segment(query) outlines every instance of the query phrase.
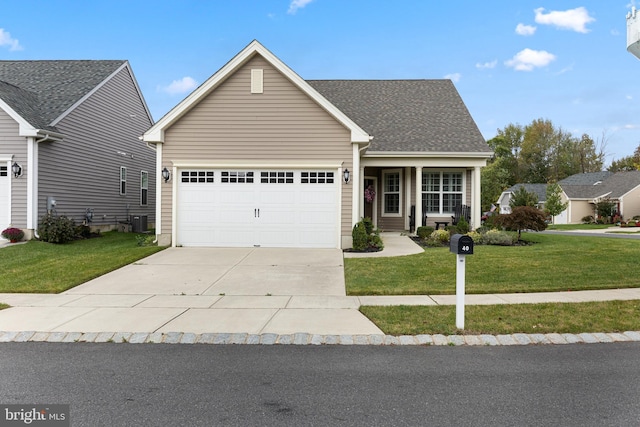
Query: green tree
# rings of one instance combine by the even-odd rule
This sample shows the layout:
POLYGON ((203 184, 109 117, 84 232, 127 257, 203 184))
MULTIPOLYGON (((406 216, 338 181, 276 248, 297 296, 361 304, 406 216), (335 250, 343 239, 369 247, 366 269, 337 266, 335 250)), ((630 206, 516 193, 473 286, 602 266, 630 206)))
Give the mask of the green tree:
POLYGON ((517 206, 513 208, 512 213, 504 215, 499 215, 497 220, 498 224, 510 230, 518 231, 518 240, 521 240, 521 231, 524 230, 543 231, 547 227, 545 215, 541 210, 531 206, 517 206))
POLYGON ((635 150, 633 155, 624 157, 618 160, 614 160, 607 170, 612 171, 610 172, 629 171, 640 170, 640 143, 635 150))
POLYGON ((532 192, 528 192, 524 186, 520 186, 512 193, 510 200, 510 206, 512 209, 519 206, 527 206, 536 207, 539 202, 539 199, 536 193, 532 192))
POLYGON ((489 162, 481 171, 481 189, 482 187, 481 198, 482 210, 486 211, 490 210, 492 204, 496 202, 504 190, 514 184, 513 180, 513 176, 508 166, 505 166, 505 158, 495 158, 494 160, 489 162))
POLYGON ((568 202, 562 202, 561 194, 562 190, 559 184, 555 183, 552 183, 547 185, 546 192, 545 211, 552 217, 552 221, 554 221, 554 217, 566 210, 568 206, 568 202))

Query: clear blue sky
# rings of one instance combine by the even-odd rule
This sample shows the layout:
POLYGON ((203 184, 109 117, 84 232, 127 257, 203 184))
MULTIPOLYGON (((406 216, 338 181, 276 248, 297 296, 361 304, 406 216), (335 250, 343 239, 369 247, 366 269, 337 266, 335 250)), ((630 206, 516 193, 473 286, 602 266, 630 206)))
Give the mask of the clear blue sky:
POLYGON ((626 14, 636 0, 445 1, 411 0, 245 0, 193 1, 94 0, 88 1, 24 0, 3 2, 0 12, 0 59, 12 60, 43 59, 128 59, 156 121, 255 38, 305 79, 452 79, 486 139, 496 136, 496 130, 512 123, 527 124, 542 117, 577 136, 586 133, 596 140, 607 139, 608 161, 632 154, 640 142, 640 61, 626 51, 626 14))

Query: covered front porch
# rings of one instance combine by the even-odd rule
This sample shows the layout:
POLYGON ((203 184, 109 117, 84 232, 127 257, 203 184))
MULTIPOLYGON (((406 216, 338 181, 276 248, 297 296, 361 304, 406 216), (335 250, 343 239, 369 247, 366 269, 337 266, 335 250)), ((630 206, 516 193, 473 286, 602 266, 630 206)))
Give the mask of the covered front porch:
POLYGON ((463 163, 457 158, 455 163, 444 161, 424 161, 407 166, 407 162, 392 162, 388 160, 363 158, 360 166, 358 188, 358 219, 369 216, 376 227, 384 231, 406 231, 415 232, 418 226, 425 225, 441 228, 454 222, 461 214, 460 209, 465 206, 464 216, 468 217, 472 229, 480 227, 481 209, 480 186, 481 176, 480 171, 486 159, 474 159, 463 163))

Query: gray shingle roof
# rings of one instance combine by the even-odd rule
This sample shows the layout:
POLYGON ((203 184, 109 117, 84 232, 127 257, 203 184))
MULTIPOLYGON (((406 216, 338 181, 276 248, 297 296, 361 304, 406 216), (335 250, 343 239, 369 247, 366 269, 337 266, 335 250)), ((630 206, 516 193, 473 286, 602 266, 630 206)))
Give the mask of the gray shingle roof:
POLYGON ((601 172, 583 173, 572 175, 558 182, 561 186, 566 185, 592 185, 597 182, 601 182, 610 177, 614 173, 607 171, 599 171, 601 172))
POLYGON ((546 192, 547 184, 539 183, 529 184, 531 183, 524 183, 520 184, 516 184, 504 191, 513 193, 519 189, 520 187, 524 187, 527 192, 534 193, 538 196, 538 201, 543 204, 546 200, 546 192))
POLYGON ((12 108, 34 127, 43 129, 104 80, 126 61, 119 60, 46 60, 44 61, 0 61, 0 82, 5 83, 0 86, 0 97, 12 108))
POLYGON ((603 172, 588 174, 580 174, 569 177, 559 182, 562 188, 569 198, 574 198, 591 199, 608 195, 609 198, 616 199, 627 193, 636 187, 640 185, 640 171, 631 171, 627 172, 619 172, 615 173, 607 172, 603 172), (570 182, 587 182, 590 180, 591 184, 583 185, 571 185, 570 182), (597 174, 601 174, 602 179, 597 179, 597 174), (589 177, 584 175, 590 175, 589 177))
POLYGON ((307 80, 309 84, 374 138, 368 151, 399 152, 492 152, 484 139, 451 80, 307 80))

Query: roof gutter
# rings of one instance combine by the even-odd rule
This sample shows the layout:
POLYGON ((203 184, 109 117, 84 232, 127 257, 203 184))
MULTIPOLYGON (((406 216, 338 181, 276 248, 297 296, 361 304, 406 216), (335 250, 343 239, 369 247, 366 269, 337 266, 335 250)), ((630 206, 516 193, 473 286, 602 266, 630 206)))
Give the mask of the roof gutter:
POLYGON ((51 141, 52 142, 60 142, 64 140, 64 136, 61 134, 53 132, 47 131, 38 130, 37 135, 36 143, 47 142, 51 141))

